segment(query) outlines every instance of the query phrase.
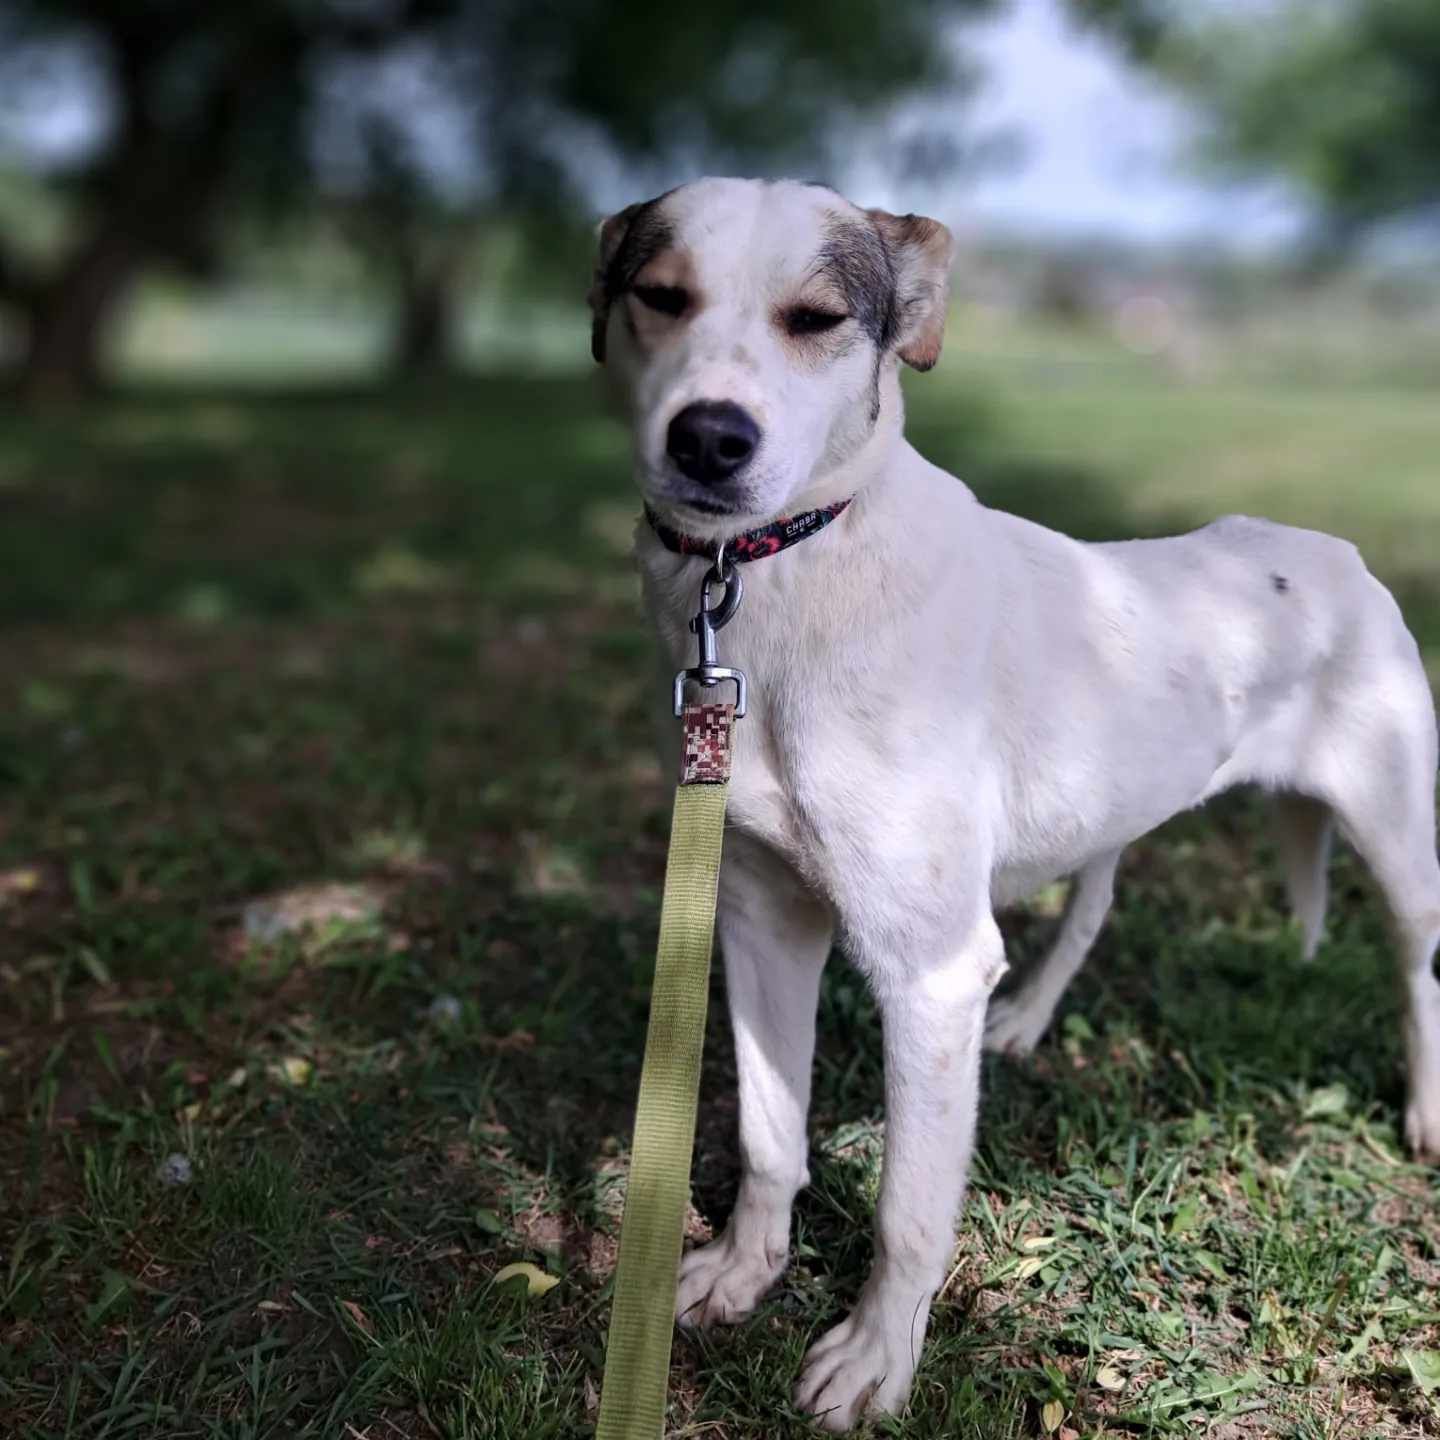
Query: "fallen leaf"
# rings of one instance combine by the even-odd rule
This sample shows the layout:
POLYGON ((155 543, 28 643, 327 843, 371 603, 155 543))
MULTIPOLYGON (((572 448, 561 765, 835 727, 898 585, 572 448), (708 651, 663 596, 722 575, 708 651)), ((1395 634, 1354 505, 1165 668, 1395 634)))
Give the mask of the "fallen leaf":
POLYGON ((1416 1384, 1427 1394, 1440 1386, 1440 1351, 1432 1350, 1408 1350, 1402 1350, 1402 1356, 1416 1384))
POLYGON ((367 1335, 373 1335, 373 1327, 372 1323, 367 1315, 358 1303, 352 1300, 340 1300, 339 1304, 351 1318, 358 1327, 367 1335))
POLYGON ((1057 1237, 1050 1235, 1029 1237, 1022 1241, 1020 1247, 1023 1251, 1034 1252, 1049 1248, 1056 1243, 1057 1237))
POLYGON ((1201 1207, 1196 1199, 1183 1200, 1176 1210, 1169 1226, 1169 1236, 1175 1237, 1194 1229, 1199 1221, 1201 1207))
POLYGON ((313 1063, 302 1057, 290 1056, 269 1067, 269 1071, 274 1077, 294 1086, 300 1087, 306 1085, 313 1075, 313 1063))
POLYGON ((40 888, 42 881, 41 871, 33 867, 20 867, 6 871, 0 871, 0 908, 11 898, 32 894, 40 888))
POLYGON ((1104 1365, 1095 1374, 1095 1383, 1107 1391, 1118 1391, 1124 1388, 1126 1381, 1120 1371, 1113 1366, 1104 1365))
POLYGON ((1228 1278, 1222 1259, 1212 1251, 1202 1249, 1194 1252, 1192 1257, 1196 1264, 1203 1268, 1215 1278, 1222 1281, 1228 1278))
POLYGON ((1327 1087, 1318 1088, 1311 1092, 1303 1112, 1303 1118, 1308 1120, 1327 1116, 1344 1114, 1348 1107, 1349 1099, 1347 1087, 1343 1084, 1337 1083, 1327 1087))
POLYGON ((1058 1430, 1064 1419, 1065 1413, 1065 1406, 1060 1400, 1051 1400, 1042 1407, 1041 1414, 1041 1423, 1044 1430, 1048 1433, 1053 1433, 1058 1430))
POLYGON ((523 1030, 517 1030, 505 1035, 483 1037, 480 1043, 484 1048, 499 1052, 528 1051, 536 1045, 536 1038, 533 1033, 523 1030))
POLYGON ((558 1277, 550 1275, 530 1262, 517 1262, 505 1267, 494 1276, 495 1285, 501 1285, 520 1277, 525 1278, 527 1291, 531 1297, 542 1296, 559 1283, 558 1277))

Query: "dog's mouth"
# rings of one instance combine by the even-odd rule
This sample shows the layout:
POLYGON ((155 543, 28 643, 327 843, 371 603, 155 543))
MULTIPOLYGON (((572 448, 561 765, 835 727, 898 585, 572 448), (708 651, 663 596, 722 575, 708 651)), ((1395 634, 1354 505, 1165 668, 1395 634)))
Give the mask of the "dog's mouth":
POLYGON ((709 516, 729 516, 739 512, 735 506, 709 499, 699 498, 694 498, 682 503, 681 508, 692 509, 709 516))
POLYGON ((677 496, 671 492, 647 500, 647 507, 674 528, 693 536, 709 540, 723 539, 746 528, 753 518, 743 503, 733 503, 702 495, 677 496))
POLYGON ((693 481, 667 466, 665 471, 644 487, 649 504, 655 511, 672 513, 679 521, 686 518, 716 520, 749 515, 755 498, 748 486, 737 483, 725 487, 730 493, 721 493, 693 481))

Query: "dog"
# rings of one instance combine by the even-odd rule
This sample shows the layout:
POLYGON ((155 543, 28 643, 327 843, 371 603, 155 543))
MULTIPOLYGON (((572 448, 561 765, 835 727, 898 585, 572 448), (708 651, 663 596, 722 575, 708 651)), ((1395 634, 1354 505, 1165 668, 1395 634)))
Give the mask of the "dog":
POLYGON ((905 442, 899 364, 927 371, 941 355, 954 242, 937 221, 858 208, 822 185, 707 178, 603 221, 591 300, 594 356, 605 365, 633 435, 634 472, 649 515, 635 541, 643 592, 670 672, 693 660, 688 623, 710 561, 697 553, 781 518, 818 512, 834 523, 745 570, 745 602, 722 636, 722 661, 749 674, 749 715, 737 724, 717 922, 737 1057, 742 1181, 727 1229, 680 1264, 677 1316, 686 1325, 734 1322, 753 1309, 787 1264, 792 1199, 808 1181, 806 1125, 819 979, 834 940, 869 981, 883 1017, 886 1129, 873 1267, 852 1312, 808 1352, 795 1401, 831 1432, 905 1405, 934 1295, 947 1270, 972 1147, 982 1046, 1019 1053, 1032 1048, 1103 924, 1123 847, 1176 814, 1246 781, 1277 796, 1281 853, 1307 956, 1321 941, 1330 835, 1336 821, 1370 867, 1392 913, 1406 1000, 1407 1142, 1419 1153, 1440 1152, 1440 990, 1431 968, 1440 935, 1440 871, 1435 838, 1436 713, 1417 647, 1394 601, 1344 540, 1235 515, 1176 538, 1087 545, 987 506, 905 442), (1013 998, 990 1000, 1006 965, 994 911, 1066 876, 1075 880, 1054 949, 1013 998))

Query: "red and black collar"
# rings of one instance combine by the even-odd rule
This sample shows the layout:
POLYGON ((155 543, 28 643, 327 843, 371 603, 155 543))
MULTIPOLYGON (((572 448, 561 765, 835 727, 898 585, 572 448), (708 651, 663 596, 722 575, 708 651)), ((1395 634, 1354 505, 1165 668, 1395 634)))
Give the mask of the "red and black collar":
MULTIPOLYGON (((743 563, 771 556, 817 533, 840 515, 850 504, 854 497, 849 497, 831 505, 778 519, 770 524, 744 532, 723 542, 726 559, 736 563, 743 563)), ((648 522, 663 545, 674 553, 715 559, 721 542, 700 539, 676 530, 665 524, 648 505, 644 511, 648 522)))

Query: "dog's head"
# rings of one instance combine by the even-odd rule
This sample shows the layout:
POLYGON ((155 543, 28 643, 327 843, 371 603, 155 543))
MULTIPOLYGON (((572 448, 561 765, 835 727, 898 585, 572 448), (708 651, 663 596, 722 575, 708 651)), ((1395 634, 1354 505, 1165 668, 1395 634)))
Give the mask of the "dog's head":
POLYGON ((953 242, 945 227, 930 219, 859 209, 825 186, 708 178, 621 211, 602 223, 591 302, 595 359, 610 366, 628 406, 634 432, 638 478, 647 503, 693 533, 718 537, 811 503, 824 492, 824 481, 865 449, 887 407, 899 410, 893 376, 900 359, 922 371, 937 362, 941 347, 953 242))

